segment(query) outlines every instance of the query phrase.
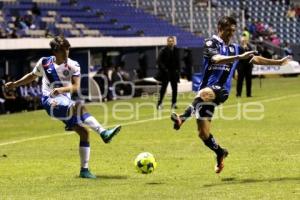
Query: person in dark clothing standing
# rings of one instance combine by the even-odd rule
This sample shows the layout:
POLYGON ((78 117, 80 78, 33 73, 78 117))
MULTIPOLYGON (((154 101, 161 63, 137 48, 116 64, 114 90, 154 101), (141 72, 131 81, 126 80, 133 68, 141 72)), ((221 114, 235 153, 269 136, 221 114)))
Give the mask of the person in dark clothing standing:
POLYGON ((169 82, 171 83, 172 91, 172 103, 171 108, 175 109, 177 108, 176 104, 177 100, 177 84, 179 81, 180 69, 179 50, 175 45, 175 39, 172 35, 167 38, 167 46, 161 49, 158 58, 159 79, 162 83, 162 84, 157 105, 157 109, 161 109, 162 107, 162 102, 169 82))
POLYGON ((148 58, 145 50, 140 50, 142 51, 139 51, 138 57, 139 69, 137 70, 138 78, 141 79, 147 77, 148 63, 148 58))
MULTIPOLYGON (((246 93, 247 97, 251 97, 252 79, 252 72, 253 64, 249 62, 251 58, 247 59, 238 61, 237 69, 238 77, 237 79, 236 94, 237 97, 241 97, 243 85, 244 78, 246 81, 246 93)), ((241 44, 239 47, 239 53, 242 54, 245 52, 250 51, 252 51, 252 49, 248 42, 248 40, 246 37, 242 36, 241 39, 241 44)))
POLYGON ((193 62, 192 51, 189 49, 184 49, 183 61, 185 65, 184 72, 185 73, 183 73, 185 77, 186 77, 188 81, 191 81, 192 79, 192 72, 193 62))

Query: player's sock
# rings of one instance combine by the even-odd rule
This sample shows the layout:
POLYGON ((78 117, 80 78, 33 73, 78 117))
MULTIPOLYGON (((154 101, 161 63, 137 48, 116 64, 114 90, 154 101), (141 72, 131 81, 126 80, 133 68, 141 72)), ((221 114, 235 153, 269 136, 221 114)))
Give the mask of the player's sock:
POLYGON ((219 146, 221 145, 218 145, 214 138, 212 134, 210 134, 208 138, 209 139, 203 140, 204 144, 208 147, 218 155, 222 154, 223 153, 223 149, 219 146))
POLYGON ((85 125, 89 126, 92 129, 96 132, 100 134, 102 132, 106 130, 95 118, 88 113, 84 113, 81 117, 81 119, 85 125))
POLYGON ((192 104, 188 106, 182 115, 179 116, 183 119, 182 120, 186 121, 184 120, 186 120, 190 117, 191 117, 192 114, 194 110, 197 106, 200 103, 204 101, 200 98, 202 97, 196 97, 192 103, 192 104))
POLYGON ((84 141, 80 141, 79 148, 79 152, 81 164, 81 170, 86 170, 84 169, 88 170, 88 164, 90 156, 90 146, 89 142, 84 141))

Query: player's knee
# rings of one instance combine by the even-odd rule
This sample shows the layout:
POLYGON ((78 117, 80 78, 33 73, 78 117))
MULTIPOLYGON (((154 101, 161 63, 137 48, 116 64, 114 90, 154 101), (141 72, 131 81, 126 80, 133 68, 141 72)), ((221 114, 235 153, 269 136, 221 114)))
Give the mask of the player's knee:
POLYGON ((199 128, 198 131, 198 135, 201 140, 206 140, 207 139, 209 135, 209 131, 207 129, 199 128))
POLYGON ((72 109, 73 107, 73 113, 78 113, 79 115, 85 111, 86 109, 84 105, 84 104, 81 103, 81 102, 77 102, 73 105, 72 109))
POLYGON ((215 95, 214 91, 210 88, 206 87, 206 88, 201 89, 198 94, 197 96, 198 96, 205 102, 210 102, 214 100, 215 99, 215 95))
POLYGON ((77 125, 74 127, 74 129, 76 132, 80 137, 80 141, 89 141, 89 134, 88 130, 84 127, 77 125))

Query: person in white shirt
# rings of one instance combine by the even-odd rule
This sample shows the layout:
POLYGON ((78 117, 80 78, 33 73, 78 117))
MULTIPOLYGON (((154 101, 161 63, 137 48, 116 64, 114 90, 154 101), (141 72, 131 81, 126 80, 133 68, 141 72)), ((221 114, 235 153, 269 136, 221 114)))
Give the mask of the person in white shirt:
POLYGON ((69 58, 68 59, 70 46, 69 41, 62 36, 57 36, 49 43, 54 56, 46 57, 42 57, 37 63, 33 71, 27 74, 20 79, 14 82, 9 82, 5 85, 6 89, 10 89, 33 82, 38 77, 42 77, 42 91, 43 95, 41 101, 44 108, 50 116, 62 120, 66 125, 66 130, 73 130, 80 135, 79 153, 81 162, 80 178, 97 178, 89 171, 88 164, 90 153, 89 132, 83 125, 88 126, 101 136, 102 140, 106 143, 109 143, 114 136, 120 131, 121 127, 118 125, 111 129, 106 129, 92 116, 88 112, 84 105, 78 102, 71 100, 71 93, 78 93, 80 89, 80 68, 79 63, 69 58))

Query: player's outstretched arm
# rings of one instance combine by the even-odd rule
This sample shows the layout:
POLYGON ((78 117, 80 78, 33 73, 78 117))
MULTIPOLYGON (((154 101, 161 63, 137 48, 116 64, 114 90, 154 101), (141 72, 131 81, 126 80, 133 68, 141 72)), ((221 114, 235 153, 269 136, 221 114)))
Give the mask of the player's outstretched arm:
POLYGON ((37 76, 31 72, 32 73, 29 73, 25 75, 20 79, 14 82, 9 82, 5 84, 5 88, 8 89, 12 89, 18 87, 22 85, 26 85, 26 84, 30 83, 37 78, 37 76))
POLYGON ((250 64, 251 63, 259 65, 284 65, 291 60, 291 57, 289 56, 283 57, 285 58, 274 60, 276 59, 268 59, 261 56, 252 56, 254 57, 250 60, 250 64))
POLYGON ((247 59, 253 56, 255 52, 256 51, 248 51, 244 53, 239 55, 231 56, 226 56, 218 54, 213 56, 212 59, 212 61, 216 64, 226 64, 231 63, 236 60, 240 60, 247 59))
POLYGON ((69 92, 71 93, 78 92, 80 88, 80 77, 78 76, 73 76, 72 79, 72 85, 64 87, 55 88, 51 91, 50 96, 57 96, 58 94, 69 93, 69 92))

